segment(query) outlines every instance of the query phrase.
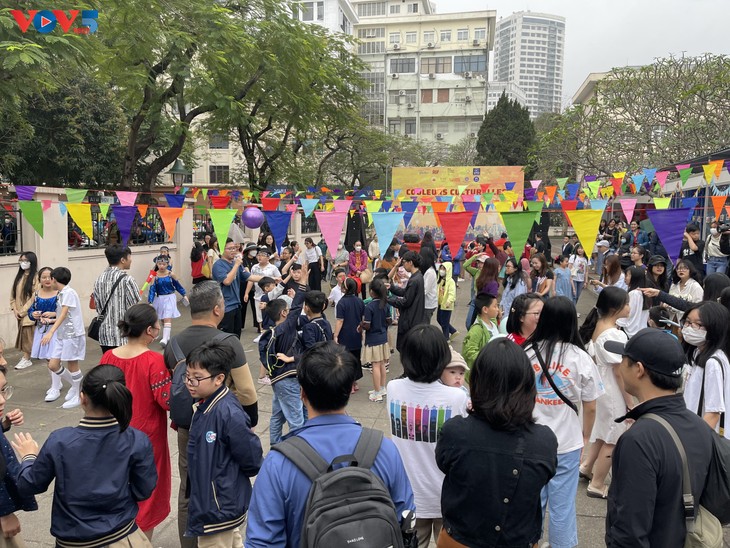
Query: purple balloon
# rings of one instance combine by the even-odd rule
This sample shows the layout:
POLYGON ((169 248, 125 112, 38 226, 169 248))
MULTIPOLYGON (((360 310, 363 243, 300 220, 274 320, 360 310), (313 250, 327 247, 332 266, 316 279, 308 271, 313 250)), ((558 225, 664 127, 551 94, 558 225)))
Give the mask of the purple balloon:
POLYGON ((242 216, 242 220, 246 227, 253 229, 257 229, 263 224, 264 220, 264 215, 262 211, 256 207, 248 207, 243 210, 242 216))

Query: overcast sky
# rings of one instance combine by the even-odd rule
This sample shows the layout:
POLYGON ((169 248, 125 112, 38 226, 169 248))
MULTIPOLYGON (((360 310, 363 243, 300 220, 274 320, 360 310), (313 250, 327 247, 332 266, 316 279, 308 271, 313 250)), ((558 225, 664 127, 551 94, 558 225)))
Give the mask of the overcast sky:
POLYGON ((696 55, 704 53, 730 54, 727 19, 730 9, 729 0, 436 0, 437 13, 468 11, 488 9, 497 11, 497 19, 517 11, 531 11, 560 15, 566 18, 566 34, 564 74, 564 105, 569 104, 570 99, 589 73, 604 71, 617 66, 649 64, 654 58, 677 54, 696 55))

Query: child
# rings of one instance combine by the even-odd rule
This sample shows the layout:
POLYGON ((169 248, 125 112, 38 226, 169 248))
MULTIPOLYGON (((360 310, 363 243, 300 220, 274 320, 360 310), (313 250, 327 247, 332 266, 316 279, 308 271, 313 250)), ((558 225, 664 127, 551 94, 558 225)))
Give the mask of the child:
POLYGON ((239 527, 244 523, 252 491, 250 479, 258 473, 263 459, 262 449, 259 438, 250 430, 250 419, 227 386, 227 382, 235 354, 232 348, 226 344, 214 341, 195 348, 187 358, 186 384, 191 395, 197 402, 189 431, 188 456, 188 485, 190 492, 186 536, 198 537, 198 547, 242 547, 242 542, 239 527))
POLYGON ((274 327, 264 332, 258 344, 261 362, 266 369, 271 382, 273 392, 272 411, 270 426, 270 442, 272 446, 281 441, 283 424, 287 421, 290 431, 303 425, 305 418, 305 411, 299 395, 300 389, 296 374, 297 359, 301 353, 301 343, 297 330, 297 322, 305 295, 300 293, 295 296, 290 311, 285 301, 279 298, 267 303, 265 312, 275 323, 274 327))
POLYGON ((456 295, 456 283, 452 274, 452 262, 443 262, 439 268, 438 289, 438 300, 437 321, 441 327, 445 337, 451 341, 458 334, 457 330, 449 323, 453 312, 456 295))
POLYGON ((51 519, 51 533, 57 540, 57 546, 74 546, 92 548, 111 546, 151 547, 150 542, 135 524, 139 501, 147 499, 154 489, 157 479, 151 443, 145 434, 129 426, 132 415, 132 395, 126 387, 123 371, 111 365, 100 365, 93 368, 84 379, 80 397, 85 416, 77 427, 62 428, 51 433, 41 449, 29 434, 16 434, 13 446, 22 459, 18 476, 18 487, 21 495, 26 496, 45 492, 52 481, 56 478, 51 519))
MULTIPOLYGON (((255 276, 269 277, 273 279, 277 279, 281 278, 281 274, 278 268, 273 264, 269 262, 270 254, 269 248, 265 245, 258 246, 257 256, 258 263, 251 267, 251 274, 255 276)), ((249 280, 243 297, 244 303, 248 303, 249 295, 252 288, 254 289, 254 297, 256 314, 256 318, 260 325, 263 321, 263 317, 262 312, 259 306, 262 296, 264 292, 260 286, 255 284, 252 280, 249 280)), ((253 342, 258 342, 260 335, 253 340, 253 342)))
POLYGON ((347 275, 344 269, 339 268, 334 271, 334 275, 336 280, 336 284, 331 290, 329 295, 328 300, 331 306, 335 309, 339 301, 343 295, 343 290, 344 282, 347 277, 347 275))
POLYGON ((574 254, 570 257, 571 273, 572 271, 571 277, 575 291, 574 294, 574 304, 577 304, 579 298, 586 280, 586 272, 588 271, 589 261, 585 254, 585 251, 581 244, 576 244, 574 248, 574 254))
POLYGON ((323 291, 311 290, 304 295, 304 304, 303 309, 305 316, 299 316, 299 324, 301 331, 302 351, 305 351, 312 347, 319 342, 325 342, 333 340, 333 332, 330 324, 323 314, 327 306, 327 299, 323 291))
MULTIPOLYGON (((40 344, 43 337, 49 329, 49 326, 55 322, 58 292, 52 286, 51 271, 53 270, 49 267, 44 267, 39 271, 38 275, 40 286, 36 293, 32 304, 28 312, 28 316, 36 322, 31 354, 31 358, 50 360, 56 345, 56 338, 52 339, 49 345, 44 346, 40 344)), ((53 382, 54 373, 49 371, 53 382)))
POLYGON ((158 316, 163 324, 162 338, 160 342, 161 346, 166 347, 171 335, 172 319, 180 316, 177 306, 175 292, 176 291, 182 295, 185 306, 189 304, 186 295, 186 291, 169 269, 169 258, 163 255, 157 256, 157 272, 155 277, 149 288, 148 302, 154 306, 158 316))
POLYGON ((172 264, 169 252, 169 248, 166 246, 161 246, 158 255, 152 260, 155 264, 154 272, 159 270, 158 261, 161 257, 167 258, 168 262, 168 270, 172 272, 172 264))
POLYGON ((373 390, 369 392, 369 401, 374 402, 382 402, 386 392, 387 374, 385 364, 390 356, 390 347, 388 343, 387 329, 391 322, 390 315, 390 308, 387 302, 388 291, 382 279, 378 278, 371 282, 370 292, 372 299, 365 307, 361 326, 365 333, 365 345, 362 350, 361 363, 372 365, 373 385, 373 390))
POLYGON ((451 360, 446 366, 440 378, 440 382, 445 385, 459 388, 468 394, 468 389, 466 385, 466 376, 470 369, 463 357, 452 348, 451 351, 451 360))
POLYGON ((79 368, 79 361, 85 360, 86 340, 86 334, 78 295, 75 290, 68 286, 71 279, 71 271, 64 267, 57 267, 51 271, 52 288, 58 292, 57 298, 56 319, 52 326, 41 339, 41 345, 46 346, 51 344, 57 331, 56 340, 51 358, 48 363, 48 367, 53 373, 51 387, 46 393, 45 402, 55 401, 59 397, 63 378, 71 385, 62 408, 67 409, 78 407, 81 403, 79 395, 81 383, 83 376, 79 368), (66 367, 61 365, 62 360, 68 363, 66 367))
POLYGON ((555 294, 558 296, 563 296, 568 297, 571 301, 575 302, 575 288, 573 284, 571 269, 569 267, 569 256, 560 256, 557 261, 557 265, 554 270, 555 280, 555 294))
MULTIPOLYGON (((0 476, 0 518, 1 534, 5 536, 7 545, 0 540, 0 546, 25 546, 20 535, 20 524, 14 512, 21 511, 34 511, 39 508, 33 496, 18 496, 17 477, 20 467, 18 460, 5 434, 0 434, 0 455, 6 467, 0 476)), ((0 338, 0 417, 4 413, 5 407, 13 392, 13 387, 7 384, 7 363, 3 356, 5 342, 0 338)), ((23 424, 24 420, 23 414, 18 408, 7 413, 3 418, 1 424, 3 433, 7 431, 13 426, 19 426, 23 424)))
POLYGON ((672 326, 679 328, 679 324, 671 321, 670 317, 670 313, 665 307, 659 306, 654 306, 649 309, 649 318, 647 322, 648 327, 662 330, 668 334, 672 335, 677 340, 677 336, 672 331, 672 326))
MULTIPOLYGON (((291 278, 285 285, 287 290, 292 289, 297 293, 305 293, 310 290, 306 282, 309 273, 304 266, 295 262, 291 266, 289 270, 291 278)), ((297 259, 296 255, 289 261, 296 261, 297 259)))
MULTIPOLYGON (((258 283, 259 288, 264 292, 258 305, 262 315, 261 327, 265 330, 272 328, 275 324, 265 312, 266 306, 270 301, 280 298, 286 301, 287 305, 291 305, 291 297, 282 294, 285 288, 285 283, 290 279, 290 275, 287 275, 283 282, 278 284, 273 278, 267 276, 262 278, 258 283)), ((267 374, 266 370, 262 364, 260 368, 258 383, 264 385, 270 385, 271 381, 267 374)), ((260 336, 253 340, 258 344, 260 336)))
POLYGON ((361 359, 362 349, 362 338, 361 325, 364 313, 365 305, 358 295, 358 283, 354 278, 348 277, 345 281, 345 293, 336 308, 336 322, 334 340, 343 346, 356 357, 358 369, 355 373, 356 381, 353 386, 353 392, 359 389, 357 382, 363 376, 361 359))
POLYGON ((475 296, 475 307, 479 314, 473 325, 470 328, 464 340, 463 344, 462 355, 469 367, 473 366, 475 360, 482 348, 494 337, 499 336, 498 326, 499 322, 500 311, 496 296, 489 294, 483 293, 475 296))

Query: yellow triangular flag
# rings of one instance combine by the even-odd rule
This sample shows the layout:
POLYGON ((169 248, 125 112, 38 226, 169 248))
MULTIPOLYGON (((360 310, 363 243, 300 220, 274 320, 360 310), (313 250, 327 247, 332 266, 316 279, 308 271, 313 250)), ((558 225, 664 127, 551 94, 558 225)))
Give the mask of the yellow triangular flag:
POLYGON ((74 221, 89 239, 94 240, 92 217, 91 214, 91 204, 79 203, 67 203, 65 205, 68 212, 74 221))
POLYGON ((586 251, 586 255, 589 255, 593 250, 599 225, 604 212, 604 209, 585 209, 583 210, 563 210, 570 221, 581 244, 586 251))
POLYGON ((671 201, 671 197, 653 197, 653 202, 656 210, 663 210, 669 207, 671 201))
POLYGON ((702 165, 704 172, 704 177, 708 184, 710 184, 714 175, 715 171, 715 166, 712 164, 702 165))

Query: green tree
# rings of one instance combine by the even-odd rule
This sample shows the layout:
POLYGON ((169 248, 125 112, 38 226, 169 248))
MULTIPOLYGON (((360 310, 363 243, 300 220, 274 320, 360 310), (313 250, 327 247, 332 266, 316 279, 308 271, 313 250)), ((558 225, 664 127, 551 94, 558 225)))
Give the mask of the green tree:
POLYGON ((476 146, 477 142, 477 137, 466 136, 456 143, 448 147, 448 154, 443 164, 447 166, 468 166, 477 165, 477 150, 476 146))
POLYGON ((526 165, 528 160, 528 152, 535 140, 535 130, 529 116, 529 110, 521 105, 516 101, 509 99, 503 93, 494 109, 487 113, 478 133, 476 146, 477 152, 477 161, 479 165, 510 166, 526 165))

